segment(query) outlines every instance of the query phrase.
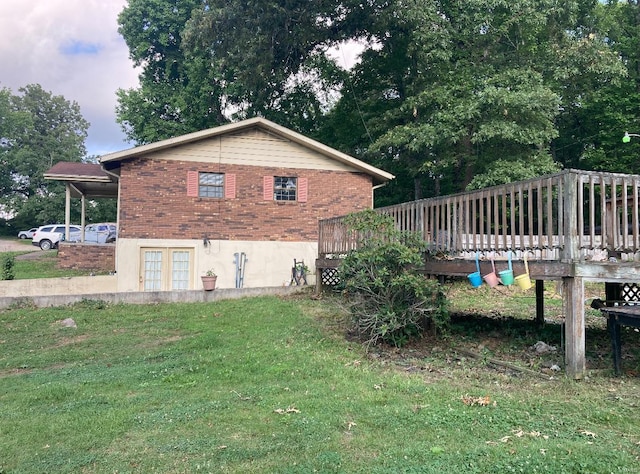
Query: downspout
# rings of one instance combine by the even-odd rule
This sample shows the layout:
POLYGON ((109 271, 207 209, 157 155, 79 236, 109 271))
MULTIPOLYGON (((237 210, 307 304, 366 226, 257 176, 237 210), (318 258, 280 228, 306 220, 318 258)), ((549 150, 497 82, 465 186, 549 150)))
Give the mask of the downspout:
POLYGON ((374 191, 387 185, 387 182, 377 185, 374 185, 372 188, 372 196, 371 207, 373 210, 374 206, 374 191))

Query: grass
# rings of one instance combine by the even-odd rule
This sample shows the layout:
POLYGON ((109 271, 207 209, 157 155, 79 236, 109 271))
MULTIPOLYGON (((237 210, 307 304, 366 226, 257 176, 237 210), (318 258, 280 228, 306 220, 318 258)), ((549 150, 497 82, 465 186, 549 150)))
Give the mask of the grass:
POLYGON ((51 250, 47 251, 39 251, 36 258, 19 258, 24 255, 29 256, 33 254, 30 252, 8 252, 0 253, 0 255, 8 254, 16 256, 14 268, 15 279, 57 278, 60 277, 81 276, 88 275, 88 271, 57 268, 57 250, 51 250))
POLYGON ((0 256, 9 255, 15 257, 14 273, 16 279, 56 278, 61 277, 80 276, 89 275, 88 271, 64 269, 57 268, 57 250, 42 251, 32 246, 31 241, 27 240, 0 238, 0 241, 5 240, 9 240, 24 245, 25 251, 20 251, 0 252, 0 256))
MULTIPOLYGON (((640 453, 640 388, 636 377, 611 378, 606 370, 593 372, 587 380, 578 383, 561 377, 546 380, 526 372, 497 369, 485 360, 465 357, 458 349, 469 346, 489 357, 525 352, 530 341, 554 335, 518 317, 487 318, 458 312, 445 338, 426 338, 402 350, 382 348, 366 353, 358 343, 345 339, 344 314, 334 299, 260 297, 203 304, 112 305, 90 300, 68 307, 43 309, 15 308, 0 313, 0 472, 90 472, 379 473, 636 472, 640 453), (506 348, 502 352, 486 342, 499 337, 506 348), (72 317, 78 328, 63 327, 59 321, 72 317)), ((452 301, 465 299, 466 286, 449 288, 452 301)), ((495 311, 499 304, 493 294, 487 294, 495 311)), ((514 358, 513 363, 532 368, 526 361, 514 358)))

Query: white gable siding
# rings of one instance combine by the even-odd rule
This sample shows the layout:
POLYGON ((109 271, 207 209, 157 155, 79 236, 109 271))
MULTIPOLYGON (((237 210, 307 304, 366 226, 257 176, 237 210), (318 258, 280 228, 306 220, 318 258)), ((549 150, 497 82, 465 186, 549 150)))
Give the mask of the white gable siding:
POLYGON ((355 171, 352 167, 327 157, 303 146, 259 130, 252 130, 234 135, 228 135, 211 138, 154 153, 150 157, 157 159, 202 162, 210 162, 239 165, 286 168, 315 169, 338 171, 355 171))

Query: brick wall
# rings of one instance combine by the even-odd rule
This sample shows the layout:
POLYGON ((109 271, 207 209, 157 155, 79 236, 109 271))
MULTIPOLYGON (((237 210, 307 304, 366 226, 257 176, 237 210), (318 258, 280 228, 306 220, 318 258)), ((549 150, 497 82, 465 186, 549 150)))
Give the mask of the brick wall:
POLYGON ((185 162, 169 160, 152 160, 140 158, 134 161, 122 163, 119 238, 172 238, 225 240, 318 241, 318 220, 372 207, 372 178, 364 173, 302 169, 258 167, 211 163, 185 162), (187 196, 187 175, 189 171, 235 174, 236 180, 236 198, 203 198, 187 196), (263 199, 263 176, 289 176, 308 179, 308 202, 280 202, 263 199))
POLYGON ((79 244, 60 242, 58 252, 58 268, 88 270, 99 272, 111 272, 115 271, 115 245, 109 244, 102 245, 92 244, 79 244))

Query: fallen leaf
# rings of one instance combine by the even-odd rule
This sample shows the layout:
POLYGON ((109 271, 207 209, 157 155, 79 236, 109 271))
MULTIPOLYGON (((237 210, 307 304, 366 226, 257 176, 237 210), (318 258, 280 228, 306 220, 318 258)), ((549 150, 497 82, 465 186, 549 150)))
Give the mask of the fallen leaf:
MULTIPOLYGON (((479 397, 475 397, 467 395, 462 396, 462 400, 465 405, 472 406, 476 405, 483 406, 487 406, 491 405, 491 401, 489 396, 479 397)), ((495 402, 492 404, 495 406, 495 402)))
POLYGON ((299 410, 294 407, 289 407, 285 409, 279 408, 274 410, 275 413, 281 414, 296 413, 300 413, 300 410, 299 410))
POLYGON ((585 430, 581 430, 580 432, 582 435, 594 438, 596 437, 596 434, 592 432, 585 430))

